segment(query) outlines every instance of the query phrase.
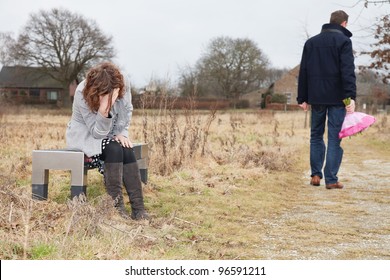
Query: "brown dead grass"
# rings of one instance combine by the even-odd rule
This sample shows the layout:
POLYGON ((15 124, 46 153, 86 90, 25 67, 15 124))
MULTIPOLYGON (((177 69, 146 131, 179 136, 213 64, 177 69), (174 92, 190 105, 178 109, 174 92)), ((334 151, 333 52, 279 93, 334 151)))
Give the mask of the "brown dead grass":
POLYGON ((152 216, 151 222, 124 221, 112 210, 111 202, 105 194, 100 175, 95 170, 89 171, 88 200, 69 201, 69 174, 63 171, 51 172, 48 201, 31 201, 31 153, 33 149, 65 147, 65 127, 71 113, 20 108, 18 112, 3 109, 0 119, 0 153, 2 160, 0 164, 0 259, 312 259, 389 259, 389 194, 386 187, 390 185, 384 172, 379 172, 378 165, 388 172, 388 155, 389 126, 382 116, 378 121, 378 128, 374 127, 361 136, 344 141, 345 159, 340 175, 347 185, 345 190, 333 192, 308 186, 308 130, 304 128, 304 112, 278 113, 251 111, 215 112, 215 118, 208 112, 181 113, 148 111, 148 116, 135 111, 131 132, 133 140, 142 141, 146 131, 150 141, 150 182, 144 186, 146 207, 152 216), (167 141, 156 141, 163 127, 173 127, 172 133, 164 134, 167 141), (145 120, 160 126, 145 126, 145 120), (365 186, 377 178, 379 183, 365 186))

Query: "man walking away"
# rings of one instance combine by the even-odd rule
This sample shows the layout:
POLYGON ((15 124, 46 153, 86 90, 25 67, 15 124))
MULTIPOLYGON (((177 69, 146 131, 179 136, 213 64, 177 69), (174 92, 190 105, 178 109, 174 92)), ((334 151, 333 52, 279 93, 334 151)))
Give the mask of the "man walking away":
POLYGON ((329 24, 323 24, 321 33, 307 40, 304 47, 300 66, 297 103, 306 111, 311 104, 311 124, 310 147, 311 185, 319 186, 321 179, 325 176, 325 184, 327 189, 343 189, 343 184, 338 181, 338 172, 342 161, 343 151, 338 135, 341 129, 346 112, 351 113, 355 111, 356 83, 354 59, 351 40, 352 34, 346 27, 348 22, 348 16, 343 10, 332 12, 329 24), (328 140, 326 148, 324 140, 324 135, 326 119, 328 128, 328 140), (346 108, 342 100, 351 97, 351 103, 346 108), (325 167, 323 173, 323 166, 326 159, 325 167))

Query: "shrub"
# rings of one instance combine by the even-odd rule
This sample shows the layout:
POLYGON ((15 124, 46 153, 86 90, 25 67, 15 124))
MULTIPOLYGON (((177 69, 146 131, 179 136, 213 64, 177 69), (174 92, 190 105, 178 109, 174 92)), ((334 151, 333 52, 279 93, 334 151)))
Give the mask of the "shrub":
POLYGON ((285 104, 287 103, 287 99, 286 95, 280 94, 272 94, 271 99, 271 103, 278 103, 285 104))

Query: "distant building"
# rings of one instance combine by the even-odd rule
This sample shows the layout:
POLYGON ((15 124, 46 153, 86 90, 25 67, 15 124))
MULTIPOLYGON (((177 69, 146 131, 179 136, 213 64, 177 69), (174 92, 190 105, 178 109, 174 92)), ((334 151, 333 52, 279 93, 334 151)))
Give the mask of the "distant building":
POLYGON ((297 98, 298 79, 299 73, 300 65, 298 65, 283 75, 279 80, 275 81, 273 86, 272 89, 272 94, 276 94, 285 95, 287 100, 286 104, 297 104, 296 98, 297 98))
POLYGON ((71 98, 74 94, 75 90, 77 86, 77 82, 75 80, 69 87, 69 89, 64 89, 63 85, 48 74, 43 72, 41 68, 20 66, 3 66, 0 72, 0 97, 16 103, 41 104, 55 104, 59 106, 70 104, 71 98))
POLYGON ((265 103, 270 103, 270 96, 275 94, 282 95, 286 96, 286 105, 297 105, 296 96, 297 98, 298 79, 300 66, 298 65, 292 69, 284 74, 281 78, 273 83, 267 88, 262 88, 244 95, 242 98, 248 100, 250 103, 250 107, 260 107, 265 108, 265 103), (269 96, 267 102, 265 100, 267 96, 269 96))
POLYGON ((249 108, 257 108, 261 106, 261 104, 262 96, 267 92, 268 88, 262 88, 245 94, 241 97, 241 100, 245 100, 248 102, 249 106, 249 108))

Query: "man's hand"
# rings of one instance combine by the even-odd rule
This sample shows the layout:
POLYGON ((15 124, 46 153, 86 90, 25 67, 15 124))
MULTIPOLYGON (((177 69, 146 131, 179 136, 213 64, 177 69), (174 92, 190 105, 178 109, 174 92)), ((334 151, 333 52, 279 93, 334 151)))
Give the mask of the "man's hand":
POLYGON ((350 103, 347 107, 346 105, 346 109, 347 113, 354 113, 355 111, 355 102, 352 98, 351 100, 350 103))
POLYGON ((302 102, 304 103, 298 105, 305 111, 309 110, 308 109, 308 104, 306 102, 302 102))

